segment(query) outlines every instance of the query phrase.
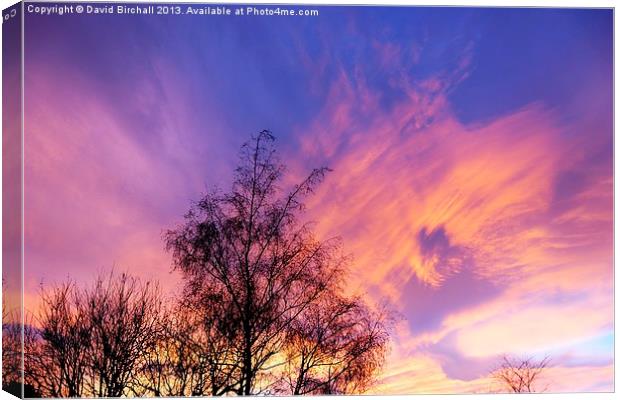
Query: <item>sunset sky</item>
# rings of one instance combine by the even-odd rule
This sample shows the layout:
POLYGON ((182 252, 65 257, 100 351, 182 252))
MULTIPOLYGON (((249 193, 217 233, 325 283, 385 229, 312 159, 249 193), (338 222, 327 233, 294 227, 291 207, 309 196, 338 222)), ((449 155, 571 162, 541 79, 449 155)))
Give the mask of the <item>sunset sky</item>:
POLYGON ((50 16, 25 15, 25 308, 36 309, 40 284, 49 285, 69 277, 83 283, 111 267, 158 280, 169 294, 179 289, 180 280, 163 248, 162 231, 177 225, 192 202, 213 185, 228 189, 240 145, 261 129, 271 129, 288 170, 287 183, 299 180, 314 167, 327 166, 333 169, 308 204, 303 220, 314 221, 318 237, 341 236, 345 251, 353 256, 349 290, 362 293, 373 303, 388 302, 401 316, 392 336, 391 351, 376 393, 457 393, 492 390, 486 377, 501 355, 552 357, 545 379, 550 391, 613 391, 613 302, 612 49, 613 15, 612 10, 355 7, 313 7, 321 12, 317 17, 248 17, 76 15, 50 16))

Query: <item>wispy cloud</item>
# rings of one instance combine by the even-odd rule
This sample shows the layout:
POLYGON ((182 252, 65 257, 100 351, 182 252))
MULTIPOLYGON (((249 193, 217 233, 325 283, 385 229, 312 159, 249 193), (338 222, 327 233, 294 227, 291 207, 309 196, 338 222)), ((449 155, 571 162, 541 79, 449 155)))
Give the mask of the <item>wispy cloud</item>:
MULTIPOLYGON (((379 299, 387 296, 406 318, 409 326, 397 333, 397 356, 388 369, 393 392, 420 392, 483 390, 491 363, 504 353, 562 355, 554 352, 559 346, 611 331, 612 217, 612 193, 611 168, 595 156, 605 154, 605 139, 586 149, 582 138, 569 135, 573 129, 588 129, 587 117, 574 122, 569 128, 557 111, 536 103, 483 123, 462 124, 452 111, 448 98, 450 90, 466 75, 470 53, 465 51, 457 73, 398 82, 407 89, 404 97, 390 108, 379 107, 380 93, 369 88, 360 70, 342 71, 330 90, 325 107, 308 129, 300 133, 303 160, 318 161, 334 169, 311 203, 308 218, 316 221, 318 231, 325 237, 342 235, 347 251, 354 255, 355 286, 379 299), (479 363, 479 382, 443 380, 451 359, 466 358, 469 366, 479 363), (418 370, 418 351, 424 351, 435 363, 436 375, 419 376, 418 370), (407 391, 401 387, 403 373, 412 381, 407 391), (451 353, 451 357, 435 358, 439 347, 451 353), (393 372, 397 363, 404 372, 393 372)), ((405 68, 397 60, 398 48, 388 46, 380 53, 396 72, 405 68)), ((553 390, 586 390, 573 381, 554 381, 553 390)), ((592 367, 592 374, 610 373, 610 368, 592 367)), ((605 137, 609 131, 591 131, 595 137, 605 137)), ((601 377, 603 383, 612 381, 610 375, 601 377)), ((563 373, 575 373, 566 366, 563 373)))

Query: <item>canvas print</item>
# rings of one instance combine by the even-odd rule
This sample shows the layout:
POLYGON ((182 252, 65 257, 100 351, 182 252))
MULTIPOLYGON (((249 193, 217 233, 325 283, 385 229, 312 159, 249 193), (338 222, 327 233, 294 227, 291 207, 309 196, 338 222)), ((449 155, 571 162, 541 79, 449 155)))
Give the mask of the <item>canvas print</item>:
POLYGON ((3 389, 19 397, 137 397, 522 393, 614 392, 613 175, 613 9, 597 8, 435 7, 366 5, 22 2, 3 12, 3 389))

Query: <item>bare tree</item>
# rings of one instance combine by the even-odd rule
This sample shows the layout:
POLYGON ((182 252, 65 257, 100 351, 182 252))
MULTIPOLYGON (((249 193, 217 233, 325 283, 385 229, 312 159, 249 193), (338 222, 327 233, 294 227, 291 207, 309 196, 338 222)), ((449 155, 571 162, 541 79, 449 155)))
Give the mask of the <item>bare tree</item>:
POLYGON ((21 398, 22 393, 21 384, 22 334, 20 315, 19 310, 10 307, 6 298, 6 289, 5 280, 3 277, 2 282, 3 291, 2 298, 2 385, 4 390, 21 398))
POLYGON ((24 332, 25 362, 25 381, 34 388, 43 397, 116 397, 133 392, 133 388, 141 378, 138 374, 140 365, 145 362, 144 356, 154 349, 161 303, 157 286, 148 282, 144 284, 125 274, 116 275, 112 272, 107 276, 97 278, 93 286, 81 289, 70 281, 42 292, 42 305, 36 321, 37 328, 29 324, 24 332))
MULTIPOLYGON (((174 308, 160 321, 159 334, 154 348, 145 354, 145 359, 141 373, 144 379, 138 380, 138 388, 135 394, 139 396, 149 395, 160 396, 191 396, 194 392, 194 381, 196 374, 200 380, 201 373, 197 369, 199 356, 196 352, 197 348, 193 337, 194 325, 187 313, 177 313, 174 308)), ((201 396, 204 393, 196 393, 201 396)))
POLYGON ((341 280, 347 260, 340 255, 338 240, 319 241, 313 235, 307 224, 299 224, 297 214, 304 209, 303 197, 311 193, 327 172, 327 168, 314 169, 301 183, 294 186, 287 192, 280 187, 284 166, 279 162, 275 153, 274 138, 269 131, 263 131, 242 147, 240 165, 237 169, 231 191, 227 194, 216 191, 206 194, 186 215, 184 225, 165 234, 167 249, 172 253, 175 267, 184 274, 186 281, 186 296, 205 310, 212 310, 216 318, 207 322, 209 335, 228 348, 224 358, 214 364, 227 368, 218 384, 218 395, 232 392, 241 395, 264 393, 273 385, 273 370, 282 363, 274 363, 275 355, 281 355, 290 336, 289 329, 306 310, 319 306, 322 295, 341 280))
POLYGON ((318 302, 307 309, 290 326, 287 333, 286 364, 282 378, 285 384, 285 393, 294 395, 321 394, 364 393, 374 382, 375 373, 383 364, 388 341, 387 326, 391 321, 389 314, 384 311, 373 313, 359 298, 347 299, 335 293, 328 293, 318 302))
POLYGON ((90 370, 86 383, 91 395, 98 397, 121 397, 140 377, 136 374, 144 360, 143 356, 155 348, 157 340, 157 330, 159 326, 159 311, 162 305, 157 285, 151 282, 142 283, 138 280, 125 274, 116 275, 112 272, 106 277, 99 277, 93 287, 82 291, 86 316, 90 329, 90 345, 88 349, 89 366, 90 370))
MULTIPOLYGON (((207 375, 199 380, 201 393, 212 396, 218 396, 234 391, 236 383, 233 378, 239 375, 241 370, 241 365, 236 362, 237 345, 233 340, 239 338, 229 328, 226 320, 221 317, 222 306, 213 306, 217 303, 221 303, 221 295, 214 290, 204 293, 197 305, 182 302, 180 307, 189 313, 188 319, 193 321, 194 332, 192 341, 198 353, 199 366, 198 370, 207 375), (204 309, 204 305, 210 305, 212 306, 204 309)), ((230 315, 229 312, 222 315, 230 315)))
POLYGON ((169 317, 162 320, 161 336, 156 348, 147 355, 147 361, 144 365, 143 372, 142 386, 146 393, 150 393, 156 396, 216 396, 224 394, 232 389, 225 386, 239 366, 227 363, 233 348, 226 340, 213 329, 213 324, 220 320, 215 318, 213 311, 195 307, 188 302, 181 302, 173 307, 169 317))
POLYGON ((38 333, 31 325, 25 342, 26 358, 26 369, 25 374, 28 382, 36 387, 38 392, 53 397, 81 397, 84 393, 84 381, 87 370, 88 362, 86 351, 90 343, 90 327, 86 317, 83 301, 73 282, 68 282, 42 293, 42 305, 39 320, 40 329, 38 333))
POLYGON ((26 356, 26 382, 42 397, 193 396, 247 395, 283 392, 294 394, 340 393, 361 393, 370 386, 383 363, 388 340, 387 313, 373 311, 358 297, 344 296, 343 283, 348 259, 341 255, 339 239, 322 241, 314 238, 309 225, 298 222, 298 214, 304 210, 303 198, 312 192, 328 170, 324 168, 314 170, 300 183, 286 190, 280 187, 284 168, 275 155, 273 135, 264 130, 242 147, 240 164, 230 193, 210 192, 188 211, 183 225, 165 234, 166 247, 173 255, 174 267, 182 272, 185 282, 181 299, 165 305, 156 284, 113 272, 96 278, 94 284, 80 289, 73 281, 42 291, 42 307, 34 322, 23 331, 26 356))
POLYGON ((532 357, 519 359, 505 355, 502 358, 501 364, 492 372, 491 376, 507 391, 517 393, 530 393, 547 390, 543 387, 539 387, 539 380, 541 375, 549 365, 550 359, 548 355, 538 361, 532 357))

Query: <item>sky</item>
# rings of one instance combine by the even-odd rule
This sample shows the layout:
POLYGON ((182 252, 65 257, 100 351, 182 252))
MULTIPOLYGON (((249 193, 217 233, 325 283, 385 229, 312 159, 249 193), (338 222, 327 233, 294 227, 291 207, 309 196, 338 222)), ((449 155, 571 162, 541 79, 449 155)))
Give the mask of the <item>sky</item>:
POLYGON ((612 47, 613 15, 611 10, 379 7, 311 7, 320 11, 316 17, 57 15, 27 15, 25 25, 25 203, 25 308, 36 309, 39 289, 69 277, 83 283, 112 267, 159 280, 165 291, 174 293, 180 282, 163 247, 162 232, 179 224, 192 202, 212 186, 229 187, 240 145, 261 129, 271 129, 287 170, 286 182, 298 181, 314 167, 327 166, 333 170, 309 200, 303 219, 313 222, 318 237, 341 236, 345 252, 352 255, 349 290, 365 294, 370 303, 388 302, 400 317, 393 331, 390 354, 378 385, 370 392, 378 394, 483 392, 496 389, 487 376, 503 354, 552 358, 543 380, 549 391, 613 391, 613 252, 612 47))

